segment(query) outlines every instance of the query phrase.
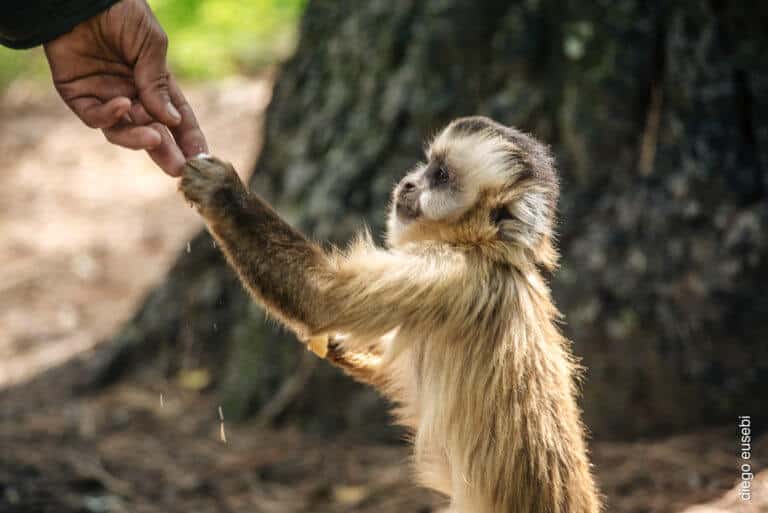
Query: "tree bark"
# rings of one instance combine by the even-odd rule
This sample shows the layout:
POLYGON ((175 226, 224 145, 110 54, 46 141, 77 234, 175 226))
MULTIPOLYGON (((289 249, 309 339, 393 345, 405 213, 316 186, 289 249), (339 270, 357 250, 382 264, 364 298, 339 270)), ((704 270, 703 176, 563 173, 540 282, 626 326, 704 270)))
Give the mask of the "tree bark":
MULTIPOLYGON (((268 113, 264 149, 249 186, 274 203, 282 214, 314 238, 342 244, 366 223, 381 236, 390 186, 419 159, 423 140, 456 115, 483 114, 524 129, 553 145, 562 178, 560 242, 563 267, 552 277, 556 298, 566 317, 564 328, 588 369, 583 402, 588 424, 597 436, 648 434, 731 420, 737 415, 762 415, 759 385, 768 375, 767 323, 768 185, 768 38, 761 24, 766 8, 722 2, 638 2, 455 0, 322 1, 310 1, 301 25, 299 50, 283 69, 268 113)), ((386 436, 384 404, 328 366, 300 357, 304 349, 270 323, 246 296, 205 232, 194 239, 191 253, 182 253, 167 279, 109 345, 96 384, 119 378, 120 372, 154 360, 170 373, 186 365, 212 368, 229 411, 243 417, 268 404, 286 378, 298 372, 306 384, 302 392, 269 418, 290 418, 316 429, 362 428, 386 436)))

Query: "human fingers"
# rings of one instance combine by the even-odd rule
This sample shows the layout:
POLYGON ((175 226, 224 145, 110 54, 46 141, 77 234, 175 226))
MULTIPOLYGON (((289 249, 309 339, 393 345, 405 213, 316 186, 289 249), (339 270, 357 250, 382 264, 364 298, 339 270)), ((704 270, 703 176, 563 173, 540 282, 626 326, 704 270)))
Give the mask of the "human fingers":
POLYGON ((150 25, 134 67, 134 77, 140 98, 147 111, 156 119, 167 126, 178 126, 183 118, 172 101, 169 87, 170 75, 167 68, 166 59, 168 40, 163 30, 150 12, 150 25))
POLYGON ((133 123, 142 125, 151 124, 161 134, 162 140, 161 144, 155 148, 148 151, 149 155, 158 166, 171 176, 179 176, 182 168, 187 158, 178 144, 178 142, 168 128, 154 121, 146 111, 141 103, 134 103, 131 108, 130 115, 133 123))
POLYGON ((190 104, 189 104, 175 79, 171 78, 169 86, 170 90, 171 98, 181 115, 182 119, 178 126, 170 127, 175 140, 185 157, 189 158, 199 154, 208 152, 208 146, 204 135, 199 125, 194 112, 190 104))
POLYGON ((123 123, 118 126, 104 129, 102 130, 107 140, 112 143, 126 148, 138 150, 148 150, 156 148, 162 143, 162 136, 156 128, 151 126, 139 126, 123 123))
POLYGON ((186 161, 186 159, 171 133, 167 127, 159 123, 153 123, 151 126, 161 135, 162 141, 159 145, 146 151, 152 159, 164 172, 173 177, 177 177, 181 175, 182 169, 186 161))
POLYGON ((120 97, 114 98, 105 103, 98 99, 93 97, 81 97, 68 101, 68 105, 79 118, 88 126, 92 128, 103 129, 111 127, 118 123, 124 115, 130 111, 131 105, 131 100, 125 97, 120 97))

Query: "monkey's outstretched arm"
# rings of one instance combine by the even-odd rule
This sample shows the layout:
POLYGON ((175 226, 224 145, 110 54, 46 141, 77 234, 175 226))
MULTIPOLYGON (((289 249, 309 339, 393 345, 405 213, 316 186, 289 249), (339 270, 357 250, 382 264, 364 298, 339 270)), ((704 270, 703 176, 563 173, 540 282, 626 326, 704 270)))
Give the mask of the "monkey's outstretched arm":
POLYGON ((232 266, 249 292, 277 318, 304 338, 312 331, 312 327, 321 323, 317 299, 317 284, 313 277, 322 266, 327 266, 327 260, 321 248, 307 240, 302 234, 283 221, 271 207, 257 196, 249 193, 231 165, 212 157, 191 159, 187 162, 179 188, 185 196, 198 210, 232 266))
POLYGON ((310 335, 335 332, 355 334, 366 340, 381 336, 402 324, 429 316, 444 318, 451 315, 451 307, 461 307, 445 299, 462 278, 464 263, 454 255, 440 255, 439 259, 400 253, 375 248, 370 241, 361 240, 346 253, 327 254, 282 220, 271 207, 255 195, 248 192, 231 166, 212 157, 188 161, 180 186, 187 199, 196 206, 246 287, 274 315, 304 338, 310 335))

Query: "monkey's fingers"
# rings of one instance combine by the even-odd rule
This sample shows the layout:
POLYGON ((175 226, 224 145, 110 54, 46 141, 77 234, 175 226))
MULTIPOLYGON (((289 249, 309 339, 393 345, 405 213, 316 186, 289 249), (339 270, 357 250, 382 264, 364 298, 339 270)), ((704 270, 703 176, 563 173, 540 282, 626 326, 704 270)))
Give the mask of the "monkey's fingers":
POLYGON ((307 342, 307 349, 311 351, 319 357, 324 359, 328 352, 329 339, 328 335, 324 335, 314 336, 309 338, 307 342))
POLYGON ((232 166, 214 157, 203 155, 187 160, 182 170, 182 178, 178 187, 190 203, 199 208, 203 208, 210 205, 213 197, 217 191, 228 188, 233 189, 245 189, 232 166))

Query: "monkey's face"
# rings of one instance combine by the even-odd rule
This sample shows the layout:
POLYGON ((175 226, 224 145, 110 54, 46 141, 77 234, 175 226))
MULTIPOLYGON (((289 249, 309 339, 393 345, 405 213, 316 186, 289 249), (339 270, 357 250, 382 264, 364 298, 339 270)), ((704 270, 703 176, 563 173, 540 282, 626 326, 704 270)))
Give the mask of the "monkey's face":
POLYGON ((394 190, 388 224, 389 243, 397 246, 400 242, 440 238, 446 240, 471 233, 473 240, 494 239, 533 248, 550 235, 558 189, 557 182, 548 149, 531 137, 482 117, 456 119, 439 133, 426 150, 427 161, 418 165, 401 180, 394 190))
POLYGON ((433 159, 419 167, 404 177, 395 189, 393 200, 394 213, 398 221, 404 225, 409 224, 420 219, 436 221, 445 219, 461 212, 464 201, 460 179, 458 175, 450 170, 445 162, 439 159, 433 159))
POLYGON ((393 193, 389 227, 392 235, 426 224, 445 223, 455 223, 478 202, 481 191, 503 187, 508 178, 508 164, 504 145, 500 138, 481 133, 456 133, 450 125, 435 139, 426 152, 427 162, 420 164, 400 181, 393 193))
POLYGON ((428 147, 426 153, 427 161, 420 164, 405 176, 394 189, 388 229, 391 241, 395 241, 410 231, 410 236, 423 233, 442 225, 457 224, 469 211, 479 207, 479 199, 484 191, 503 189, 510 179, 509 144, 501 137, 491 132, 484 126, 472 131, 457 125, 458 119, 441 132, 428 147))

